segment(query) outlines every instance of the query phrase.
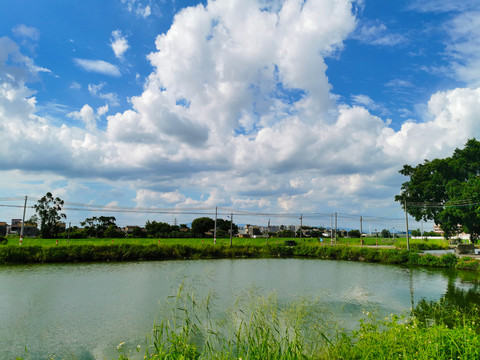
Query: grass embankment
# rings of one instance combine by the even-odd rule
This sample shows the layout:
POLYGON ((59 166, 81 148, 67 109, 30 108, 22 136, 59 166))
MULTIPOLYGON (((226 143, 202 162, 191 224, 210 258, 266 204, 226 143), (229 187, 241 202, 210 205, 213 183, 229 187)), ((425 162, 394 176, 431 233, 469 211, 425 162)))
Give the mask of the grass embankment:
MULTIPOLYGON (((326 259, 360 261, 390 264, 402 264, 452 268, 471 270, 478 270, 480 264, 477 260, 470 258, 457 258, 452 254, 447 254, 440 257, 431 255, 420 255, 414 251, 409 252, 404 249, 400 239, 396 239, 399 249, 353 245, 347 239, 347 245, 343 244, 335 246, 325 245, 315 240, 307 240, 299 242, 297 246, 285 246, 284 241, 293 239, 270 239, 267 244, 266 239, 235 239, 232 247, 229 239, 218 239, 214 246, 212 239, 159 239, 112 239, 101 239, 59 240, 57 247, 55 239, 27 239, 22 246, 14 245, 10 240, 8 245, 0 246, 0 264, 15 263, 85 262, 109 261, 171 260, 180 259, 250 258, 273 257, 290 257, 295 256, 326 259)), ((412 248, 421 246, 420 242, 412 242, 412 248)), ((445 245, 441 243, 428 246, 437 248, 445 245)), ((367 244, 373 240, 369 239, 367 244)))

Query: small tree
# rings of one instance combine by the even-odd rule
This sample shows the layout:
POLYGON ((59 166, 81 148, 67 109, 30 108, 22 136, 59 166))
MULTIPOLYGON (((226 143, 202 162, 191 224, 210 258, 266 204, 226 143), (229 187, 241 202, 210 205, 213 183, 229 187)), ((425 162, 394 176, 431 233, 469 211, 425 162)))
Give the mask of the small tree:
POLYGON ((351 230, 348 232, 348 236, 351 238, 358 238, 362 237, 359 235, 361 235, 359 230, 351 230))
POLYGON ((43 238, 52 238, 56 237, 59 231, 59 223, 62 218, 65 219, 66 215, 61 212, 65 202, 58 197, 54 198, 50 192, 46 192, 48 193, 40 199, 34 206, 34 208, 40 220, 41 228, 41 234, 43 238))
POLYGON ((381 232, 382 239, 383 238, 390 238, 391 236, 391 234, 389 230, 385 229, 384 228, 381 232))
POLYGON ((104 232, 104 237, 107 238, 121 238, 125 237, 125 233, 116 226, 117 225, 112 224, 108 226, 108 227, 104 232))

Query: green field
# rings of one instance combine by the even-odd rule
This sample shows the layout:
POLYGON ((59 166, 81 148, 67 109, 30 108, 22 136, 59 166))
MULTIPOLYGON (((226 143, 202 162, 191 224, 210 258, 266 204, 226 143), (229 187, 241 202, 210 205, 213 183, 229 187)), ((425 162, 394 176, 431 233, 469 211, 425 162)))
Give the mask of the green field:
MULTIPOLYGON (((57 239, 28 238, 23 238, 23 246, 39 245, 42 246, 53 246, 57 245, 57 240, 59 246, 74 245, 84 245, 88 244, 95 245, 125 244, 144 245, 154 244, 199 246, 200 245, 214 245, 213 237, 204 239, 194 238, 112 238, 66 239, 65 238, 57 239)), ((298 243, 332 245, 332 240, 324 237, 322 242, 316 238, 283 238, 272 237, 268 239, 262 238, 235 238, 231 239, 234 246, 258 246, 283 244, 287 241, 295 241, 298 243)), ((363 239, 364 246, 388 246, 402 249, 407 247, 407 242, 406 238, 382 238, 368 237, 363 239)), ((431 240, 410 239, 410 245, 412 249, 447 249, 449 245, 448 241, 443 239, 429 239, 431 240)), ((361 240, 358 238, 337 238, 337 245, 361 246, 361 240)), ((230 246, 230 238, 217 238, 216 244, 222 246, 230 246)), ((19 245, 19 237, 8 237, 8 245, 11 246, 19 245)), ((333 244, 336 242, 333 238, 333 244)))

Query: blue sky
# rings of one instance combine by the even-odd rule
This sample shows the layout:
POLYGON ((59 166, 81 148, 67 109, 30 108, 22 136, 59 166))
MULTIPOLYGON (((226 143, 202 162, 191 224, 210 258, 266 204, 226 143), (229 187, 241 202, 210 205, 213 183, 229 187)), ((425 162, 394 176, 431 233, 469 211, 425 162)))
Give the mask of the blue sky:
MULTIPOLYGON (((116 217, 121 225, 142 224, 147 220, 190 222, 195 208, 209 213, 218 205, 224 214, 231 211, 246 214, 238 222, 267 223, 267 217, 252 214, 271 214, 277 223, 298 224, 298 214, 312 214, 308 221, 313 225, 330 225, 330 213, 343 214, 343 222, 363 215, 386 227, 401 228, 402 209, 393 200, 404 180, 397 172, 405 164, 415 165, 426 159, 448 156, 470 138, 480 137, 480 5, 478 1, 416 0, 291 0, 181 1, 175 0, 45 1, 8 0, 0 5, 0 204, 21 204, 25 194, 33 201, 50 191, 64 199, 70 207, 91 204, 116 217), (138 209, 136 213, 109 213, 114 208, 138 209), (158 213, 143 213, 144 208, 158 213), (164 214, 176 208, 176 214, 164 214)), ((99 212, 68 210, 67 217, 74 224, 99 212)), ((22 217, 15 208, 0 207, 0 220, 22 217)))

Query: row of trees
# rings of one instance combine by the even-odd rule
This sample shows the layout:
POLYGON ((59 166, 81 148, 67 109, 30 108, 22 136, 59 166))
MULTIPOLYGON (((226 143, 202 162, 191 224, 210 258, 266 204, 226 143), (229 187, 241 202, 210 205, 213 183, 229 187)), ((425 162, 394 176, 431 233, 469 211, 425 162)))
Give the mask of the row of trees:
MULTIPOLYGON (((95 216, 86 219, 80 223, 83 228, 75 227, 69 230, 68 236, 72 238, 121 238, 127 236, 139 238, 147 237, 162 238, 189 238, 196 237, 201 238, 214 236, 215 221, 208 217, 201 217, 194 220, 189 229, 186 224, 176 225, 171 225, 165 222, 147 221, 144 228, 138 227, 132 227, 127 234, 116 225, 116 218, 112 216, 95 216)), ((49 238, 56 237, 60 232, 59 222, 67 217, 61 212, 64 202, 58 197, 54 198, 50 192, 43 196, 34 207, 37 213, 38 217, 34 215, 27 223, 36 223, 40 218, 41 228, 41 234, 43 238, 49 238)), ((233 236, 238 233, 238 226, 228 220, 221 219, 217 219, 216 230, 216 235, 220 238, 230 236, 230 230, 233 236)), ((324 228, 316 228, 305 226, 302 230, 304 236, 315 238, 321 238, 327 230, 324 228)), ((300 228, 295 232, 288 229, 284 229, 277 233, 270 233, 269 236, 284 237, 300 237, 300 228)), ((360 230, 350 230, 347 237, 354 238, 360 238, 360 230)), ((391 233, 385 229, 381 233, 382 237, 387 238, 392 237, 391 233)), ((63 237, 68 234, 62 234, 63 237)))
MULTIPOLYGON (((112 216, 95 216, 86 219, 80 223, 81 228, 75 226, 71 229, 68 229, 68 236, 72 238, 82 238, 86 237, 103 238, 118 238, 127 236, 136 237, 175 238, 207 237, 214 235, 215 221, 208 217, 202 217, 194 220, 190 229, 185 223, 179 226, 157 221, 147 221, 144 228, 138 227, 132 227, 127 234, 116 225, 116 218, 112 216)), ((62 211, 64 201, 48 192, 45 196, 40 199, 34 206, 36 214, 26 221, 26 224, 35 225, 40 221, 41 231, 42 238, 53 238, 58 236, 61 229, 60 225, 62 219, 66 219, 66 215, 62 211)), ((230 231, 234 234, 238 233, 238 226, 230 221, 222 219, 217 219, 216 224, 216 234, 218 238, 230 236, 230 231)))

